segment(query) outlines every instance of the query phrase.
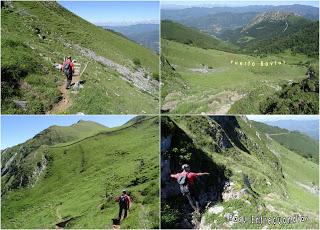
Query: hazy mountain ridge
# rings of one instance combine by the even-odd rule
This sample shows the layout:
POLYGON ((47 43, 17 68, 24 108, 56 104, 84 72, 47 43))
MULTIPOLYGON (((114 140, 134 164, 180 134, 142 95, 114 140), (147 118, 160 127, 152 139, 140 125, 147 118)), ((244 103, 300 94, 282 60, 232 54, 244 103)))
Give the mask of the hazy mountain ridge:
POLYGON ((263 122, 269 125, 274 126, 275 126, 286 129, 292 131, 298 131, 303 133, 316 140, 319 140, 319 132, 318 134, 319 126, 319 120, 315 119, 313 120, 307 120, 303 121, 293 120, 285 120, 269 121, 265 121, 263 122))
POLYGON ((211 15, 215 14, 228 12, 235 13, 243 13, 254 12, 259 13, 267 11, 285 11, 295 13, 304 17, 314 20, 318 20, 319 16, 318 8, 312 6, 297 4, 291 5, 282 5, 278 6, 268 5, 253 5, 238 7, 190 7, 183 9, 165 9, 161 10, 161 15, 162 19, 167 19, 179 21, 189 17, 198 18, 205 15, 211 15))
POLYGON ((263 123, 252 121, 252 122, 257 129, 287 148, 299 154, 307 159, 319 164, 319 140, 312 136, 311 135, 319 131, 319 127, 316 121, 312 122, 308 121, 294 121, 296 120, 282 121, 278 122, 267 122, 263 123), (277 126, 274 123, 281 124, 277 126), (305 127, 301 127, 302 124, 305 127), (283 128, 279 128, 280 125, 283 128), (300 125, 300 130, 298 129, 300 125))
POLYGON ((137 25, 121 26, 102 26, 105 28, 110 29, 122 34, 128 38, 142 45, 147 48, 151 49, 154 51, 159 53, 159 29, 160 25, 158 24, 135 24, 137 25))

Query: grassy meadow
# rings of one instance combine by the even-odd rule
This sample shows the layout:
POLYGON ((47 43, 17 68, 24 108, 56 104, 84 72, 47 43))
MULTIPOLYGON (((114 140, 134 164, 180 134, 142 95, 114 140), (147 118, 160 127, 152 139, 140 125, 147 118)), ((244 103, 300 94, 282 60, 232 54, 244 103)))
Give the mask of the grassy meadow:
MULTIPOLYGON (((58 223, 67 221, 65 228, 91 229, 113 228, 111 218, 118 218, 118 204, 114 198, 120 195, 123 189, 127 190, 133 200, 132 207, 127 218, 121 223, 121 228, 137 228, 142 229, 159 228, 159 133, 158 118, 150 117, 141 121, 130 123, 120 127, 110 129, 99 127, 92 128, 90 136, 79 136, 73 139, 66 138, 65 140, 53 145, 43 145, 23 160, 25 167, 34 165, 43 155, 49 161, 43 173, 39 175, 35 183, 9 191, 2 198, 2 211, 1 216, 2 228, 55 228, 58 223)), ((81 127, 77 127, 77 133, 87 129, 92 124, 80 122, 81 127)), ((64 133, 69 134, 73 133, 72 126, 64 133)), ((2 177, 4 186, 6 179, 2 177)))
POLYGON ((132 113, 130 114, 154 113, 158 112, 158 93, 152 95, 140 89, 127 81, 123 80, 121 74, 98 61, 96 57, 90 57, 82 53, 80 49, 84 48, 93 51, 95 55, 103 57, 127 68, 133 72, 140 68, 144 68, 145 74, 151 75, 151 80, 157 81, 159 70, 159 57, 153 52, 122 36, 94 25, 70 12, 55 2, 29 2, 25 1, 6 3, 10 5, 1 8, 2 19, 1 24, 1 44, 2 52, 1 57, 2 65, 1 69, 2 77, 2 114, 41 114, 49 112, 62 98, 59 86, 65 84, 66 79, 64 75, 52 67, 54 63, 62 63, 64 58, 69 55, 82 65, 82 70, 87 67, 80 80, 84 82, 83 89, 66 92, 70 102, 60 113, 65 114, 75 113, 110 114, 132 113), (25 101, 27 105, 24 109, 16 105, 13 101, 25 101))
POLYGON ((281 85, 291 81, 295 82, 305 78, 305 74, 307 69, 303 64, 307 62, 316 63, 315 59, 309 58, 301 54, 292 55, 288 52, 275 55, 270 55, 262 57, 256 57, 235 53, 221 51, 210 49, 203 49, 163 39, 162 42, 162 53, 174 68, 176 73, 179 73, 183 81, 179 87, 170 87, 170 81, 166 81, 166 76, 162 77, 164 84, 161 92, 162 100, 162 107, 167 103, 175 104, 169 113, 209 113, 213 114, 218 113, 224 114, 230 110, 233 113, 256 113, 259 102, 268 96, 273 94, 281 89, 281 85), (247 99, 244 101, 243 105, 233 109, 232 106, 235 102, 248 96, 250 92, 256 90, 251 101, 247 99), (264 62, 282 61, 282 65, 264 66, 260 66, 261 61, 264 62), (255 66, 244 66, 244 62, 255 62, 255 66), (234 65, 237 60, 238 65, 234 65), (242 61, 243 66, 239 66, 242 61), (250 108, 243 108, 246 106, 250 108))

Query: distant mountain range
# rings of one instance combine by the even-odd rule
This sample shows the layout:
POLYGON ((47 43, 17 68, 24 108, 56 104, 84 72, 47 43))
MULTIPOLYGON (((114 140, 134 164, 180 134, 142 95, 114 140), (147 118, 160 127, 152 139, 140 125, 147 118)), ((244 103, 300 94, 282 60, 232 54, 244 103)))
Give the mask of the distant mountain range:
MULTIPOLYGON (((161 10, 161 18, 183 22, 184 20, 194 18, 204 18, 205 16, 209 18, 214 15, 221 13, 226 13, 226 12, 238 14, 249 13, 255 13, 257 14, 262 12, 271 11, 282 11, 296 13, 296 14, 312 20, 318 20, 319 16, 318 8, 305 5, 295 4, 293 5, 282 5, 278 6, 268 5, 254 5, 239 7, 194 7, 182 9, 165 9, 161 10)), ((256 15, 252 15, 252 18, 256 15)))
POLYGON ((295 4, 296 5, 270 6, 256 6, 234 7, 214 7, 210 8, 204 7, 194 7, 182 9, 166 9, 162 10, 162 20, 170 20, 192 28, 197 29, 201 32, 208 34, 239 47, 245 53, 258 55, 272 53, 279 53, 289 49, 294 53, 303 53, 310 57, 318 57, 318 22, 317 22, 319 15, 317 7, 308 6, 295 4))
POLYGON ((135 24, 137 25, 117 26, 111 26, 105 25, 101 27, 120 33, 126 37, 140 44, 145 47, 150 49, 156 52, 159 52, 159 24, 135 24))
POLYGON ((303 133, 311 137, 316 140, 319 140, 319 121, 315 119, 316 120, 285 120, 267 121, 263 121, 263 123, 273 126, 275 126, 286 129, 292 131, 298 131, 303 133))

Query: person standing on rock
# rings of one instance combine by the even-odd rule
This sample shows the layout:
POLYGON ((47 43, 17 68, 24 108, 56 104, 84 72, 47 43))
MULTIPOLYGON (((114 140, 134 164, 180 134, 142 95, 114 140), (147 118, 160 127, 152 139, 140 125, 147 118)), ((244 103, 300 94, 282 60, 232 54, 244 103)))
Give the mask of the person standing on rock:
POLYGON ((72 78, 74 71, 74 63, 72 61, 71 56, 68 56, 67 60, 63 63, 63 65, 62 70, 63 70, 65 75, 67 78, 67 80, 66 89, 70 89, 71 84, 72 80, 72 78))
POLYGON ((131 199, 129 195, 128 197, 126 190, 123 190, 121 196, 117 197, 115 201, 119 203, 119 213, 118 220, 120 221, 122 217, 123 212, 124 212, 124 216, 123 219, 125 219, 130 208, 131 204, 131 199))
POLYGON ((206 172, 200 173, 195 173, 190 171, 190 166, 187 164, 182 165, 182 167, 183 172, 175 174, 171 174, 170 177, 176 179, 180 187, 180 190, 183 195, 186 196, 192 208, 197 212, 199 212, 199 201, 197 192, 195 186, 195 179, 199 176, 207 175, 211 174, 206 172))

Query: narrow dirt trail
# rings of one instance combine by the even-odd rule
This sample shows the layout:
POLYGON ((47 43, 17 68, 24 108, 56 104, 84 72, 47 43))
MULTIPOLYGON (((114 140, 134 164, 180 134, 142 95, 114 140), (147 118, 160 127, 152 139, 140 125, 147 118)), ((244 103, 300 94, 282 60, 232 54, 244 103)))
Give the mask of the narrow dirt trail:
POLYGON ((267 135, 274 136, 280 135, 289 134, 289 132, 288 132, 285 132, 281 133, 269 134, 267 135))
MULTIPOLYGON (((57 114, 65 112, 72 104, 72 102, 68 93, 71 89, 68 90, 64 87, 66 87, 66 82, 67 80, 66 77, 64 82, 60 87, 59 85, 59 90, 61 93, 62 98, 58 103, 54 105, 52 109, 45 114, 57 114)), ((80 76, 73 76, 72 80, 72 84, 73 84, 80 81, 80 76)))

